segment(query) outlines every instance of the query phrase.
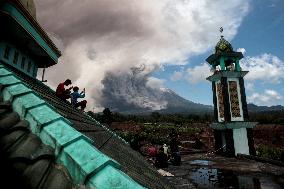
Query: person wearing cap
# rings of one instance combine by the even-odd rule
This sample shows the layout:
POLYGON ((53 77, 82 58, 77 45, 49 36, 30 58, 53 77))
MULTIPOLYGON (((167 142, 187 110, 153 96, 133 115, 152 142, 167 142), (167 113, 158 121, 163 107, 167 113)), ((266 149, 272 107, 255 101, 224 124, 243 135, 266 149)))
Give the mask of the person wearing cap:
POLYGON ((84 100, 80 102, 78 102, 78 98, 84 98, 85 96, 85 87, 81 93, 79 93, 79 87, 75 86, 73 89, 73 93, 71 93, 71 104, 76 108, 81 107, 81 110, 84 110, 86 106, 87 102, 88 101, 84 100))
POLYGON ((71 90, 73 87, 71 86, 70 88, 66 89, 65 90, 65 86, 68 86, 72 84, 71 80, 69 79, 66 80, 58 85, 56 91, 56 97, 57 95, 60 99, 65 100, 69 99, 71 97, 70 94, 71 90))

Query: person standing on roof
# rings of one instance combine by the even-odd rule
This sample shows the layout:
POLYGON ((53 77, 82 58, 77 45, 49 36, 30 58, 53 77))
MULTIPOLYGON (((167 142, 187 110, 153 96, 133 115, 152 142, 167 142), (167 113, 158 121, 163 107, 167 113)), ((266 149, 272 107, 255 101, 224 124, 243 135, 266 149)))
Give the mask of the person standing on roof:
POLYGON ((71 97, 70 94, 71 90, 73 87, 71 86, 70 88, 66 89, 65 90, 65 86, 68 86, 72 84, 71 80, 69 79, 67 79, 67 80, 61 83, 57 86, 56 93, 56 97, 57 95, 60 99, 65 100, 69 99, 71 97))
POLYGON ((84 110, 86 106, 87 102, 88 101, 84 100, 80 102, 78 102, 78 98, 84 98, 85 96, 85 87, 81 93, 79 93, 79 87, 75 86, 73 89, 73 93, 71 93, 71 104, 76 108, 81 107, 81 110, 84 110))

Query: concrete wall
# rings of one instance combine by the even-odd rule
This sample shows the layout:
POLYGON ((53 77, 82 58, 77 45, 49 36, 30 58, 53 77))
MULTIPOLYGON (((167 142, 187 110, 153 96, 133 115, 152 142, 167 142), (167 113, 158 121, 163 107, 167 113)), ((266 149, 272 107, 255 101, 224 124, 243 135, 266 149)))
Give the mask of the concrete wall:
POLYGON ((38 67, 32 57, 31 57, 26 53, 25 53, 21 50, 7 42, 0 42, 0 60, 7 64, 8 64, 14 67, 28 75, 32 77, 36 78, 38 69, 38 67), (9 49, 9 53, 7 53, 7 48, 9 49))
POLYGON ((235 147, 235 155, 239 154, 237 153, 249 155, 250 154, 249 151, 249 147, 248 143, 247 132, 246 128, 241 128, 239 129, 233 129, 234 149, 235 147))

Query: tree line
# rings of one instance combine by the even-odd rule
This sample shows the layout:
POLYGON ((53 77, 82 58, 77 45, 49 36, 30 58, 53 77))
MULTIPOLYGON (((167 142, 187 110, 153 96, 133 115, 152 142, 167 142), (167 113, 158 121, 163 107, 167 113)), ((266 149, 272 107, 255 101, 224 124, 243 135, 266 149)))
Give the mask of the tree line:
MULTIPOLYGON (((214 121, 214 117, 213 114, 205 113, 207 114, 188 114, 180 113, 168 114, 156 112, 152 112, 148 114, 122 114, 118 112, 111 112, 110 108, 106 108, 100 113, 94 113, 90 111, 87 113, 93 118, 102 123, 121 122, 127 122, 131 121, 137 123, 155 123, 162 122, 173 123, 177 125, 187 124, 194 123, 209 123, 214 121)), ((257 122, 261 124, 284 124, 284 111, 270 111, 268 112, 253 112, 255 113, 250 112, 249 115, 250 118, 249 121, 257 122)))

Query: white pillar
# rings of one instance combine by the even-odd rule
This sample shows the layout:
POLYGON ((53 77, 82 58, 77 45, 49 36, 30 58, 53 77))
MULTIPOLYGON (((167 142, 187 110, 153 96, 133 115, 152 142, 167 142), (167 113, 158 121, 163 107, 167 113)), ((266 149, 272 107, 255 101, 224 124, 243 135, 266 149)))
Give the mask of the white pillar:
POLYGON ((239 129, 233 129, 234 149, 235 147, 235 155, 239 154, 237 153, 249 155, 249 148, 248 143, 247 132, 246 128, 241 128, 239 129))

